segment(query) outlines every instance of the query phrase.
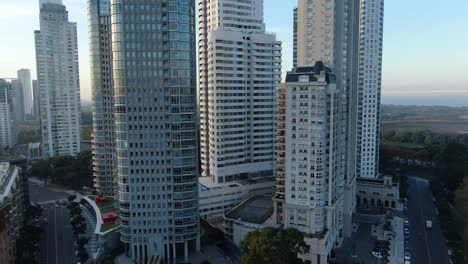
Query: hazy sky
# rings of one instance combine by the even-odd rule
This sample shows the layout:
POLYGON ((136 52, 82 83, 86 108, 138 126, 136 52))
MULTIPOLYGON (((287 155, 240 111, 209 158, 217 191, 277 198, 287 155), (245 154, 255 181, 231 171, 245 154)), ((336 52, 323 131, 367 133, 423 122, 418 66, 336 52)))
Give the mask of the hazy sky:
MULTIPOLYGON (((459 94, 468 98, 468 0, 452 0, 448 1, 432 0, 385 0, 385 7, 383 75, 383 94, 459 94)), ((2 14, 0 18, 0 77, 16 77, 16 69, 25 68, 31 69, 32 75, 36 76, 33 30, 39 29, 39 9, 38 0, 0 0, 0 9, 2 14)), ((268 31, 277 33, 277 38, 283 42, 283 71, 291 70, 292 64, 292 11, 298 0, 264 0, 265 10, 265 19, 268 31)), ((70 20, 78 23, 78 30, 81 84, 82 99, 90 100, 91 94, 89 76, 89 59, 87 39, 87 33, 86 0, 63 0, 69 11, 70 20)))

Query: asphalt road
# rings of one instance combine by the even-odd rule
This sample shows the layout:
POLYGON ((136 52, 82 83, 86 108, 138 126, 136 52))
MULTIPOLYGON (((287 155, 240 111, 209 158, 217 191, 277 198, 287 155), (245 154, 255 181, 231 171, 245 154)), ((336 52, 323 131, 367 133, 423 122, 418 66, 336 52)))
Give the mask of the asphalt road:
POLYGON ((35 183, 30 181, 29 184, 31 202, 40 204, 44 210, 40 220, 40 224, 44 231, 44 234, 40 244, 39 263, 44 264, 75 264, 76 262, 73 235, 68 209, 66 206, 60 206, 56 207, 55 202, 56 199, 63 200, 67 198, 67 193, 48 189, 35 183), (46 217, 47 223, 43 222, 46 217))
POLYGON ((31 202, 36 203, 47 203, 52 202, 56 200, 61 200, 68 199, 66 198, 70 195, 66 193, 66 192, 54 189, 48 187, 46 188, 42 185, 37 184, 37 183, 30 180, 29 183, 29 190, 30 198, 31 202))
POLYGON ((436 208, 433 202, 432 195, 427 180, 410 176, 409 181, 409 187, 408 192, 409 196, 408 207, 408 212, 407 216, 409 220, 410 230, 410 239, 411 263, 416 264, 448 264, 449 262, 448 252, 440 226, 440 222, 436 213, 436 208), (433 224, 432 229, 426 229, 426 220, 432 220, 433 224))
POLYGON ((50 204, 43 204, 42 206, 44 210, 41 221, 42 226, 44 229, 44 236, 40 244, 40 256, 39 263, 50 264, 61 264, 76 263, 72 226, 71 227, 68 209, 64 206, 57 207, 52 203, 50 204), (47 223, 43 223, 45 218, 47 218, 47 223))

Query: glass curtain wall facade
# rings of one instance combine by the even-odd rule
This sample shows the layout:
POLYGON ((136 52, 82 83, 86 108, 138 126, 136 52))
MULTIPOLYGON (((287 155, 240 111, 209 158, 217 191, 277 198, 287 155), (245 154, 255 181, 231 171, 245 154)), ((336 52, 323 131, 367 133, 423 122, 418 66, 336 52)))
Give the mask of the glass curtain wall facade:
POLYGON ((116 193, 117 181, 115 175, 115 146, 114 123, 114 102, 113 98, 114 94, 112 76, 112 62, 110 20, 110 9, 109 0, 88 0, 89 38, 90 57, 91 67, 91 79, 93 102, 93 135, 92 142, 94 186, 98 192, 104 195, 113 197, 116 193))
POLYGON ((192 249, 199 250, 198 173, 198 160, 196 122, 196 64, 194 19, 195 21, 194 0, 112 0, 111 4, 113 75, 114 85, 115 125, 118 185, 121 225, 121 239, 125 244, 126 253, 136 262, 148 261, 151 257, 160 256, 169 261, 181 256, 188 262, 188 251, 192 249))

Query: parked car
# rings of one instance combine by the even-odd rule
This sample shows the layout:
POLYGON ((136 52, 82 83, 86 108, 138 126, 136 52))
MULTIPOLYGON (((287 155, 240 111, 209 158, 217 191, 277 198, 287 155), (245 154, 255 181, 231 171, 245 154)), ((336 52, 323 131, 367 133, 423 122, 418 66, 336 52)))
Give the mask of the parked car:
POLYGON ((382 259, 382 254, 381 256, 380 252, 377 252, 373 251, 372 254, 373 256, 379 259, 382 259))
POLYGON ((404 256, 405 261, 410 261, 411 259, 411 254, 409 252, 405 252, 405 258, 404 256))
POLYGON ((426 227, 427 229, 431 229, 432 227, 432 221, 431 220, 427 220, 426 223, 426 227))

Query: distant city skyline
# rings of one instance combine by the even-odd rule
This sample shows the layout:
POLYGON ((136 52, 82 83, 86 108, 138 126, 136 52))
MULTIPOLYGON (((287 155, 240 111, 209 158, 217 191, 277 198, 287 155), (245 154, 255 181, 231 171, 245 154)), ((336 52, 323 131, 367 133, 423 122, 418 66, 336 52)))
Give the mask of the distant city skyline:
MULTIPOLYGON (((387 102, 385 95, 398 95, 397 99, 405 95, 427 95, 426 104, 452 104, 451 100, 438 100, 438 97, 448 97, 456 95, 468 95, 468 76, 465 72, 468 58, 468 36, 465 27, 468 23, 468 2, 463 0, 454 0, 449 4, 435 0, 424 1, 424 6, 418 1, 391 0, 385 2, 385 17, 383 67, 383 103, 387 102), (430 95, 436 95, 432 101, 430 95)), ((18 0, 16 1, 1 1, 0 6, 3 14, 0 18, 1 25, 11 25, 0 27, 0 35, 7 36, 8 41, 0 42, 0 78, 15 77, 17 69, 24 68, 31 69, 31 78, 36 79, 34 43, 34 30, 39 27, 39 0, 18 0)), ((293 50, 292 36, 293 10, 298 0, 282 0, 280 5, 274 0, 265 0, 265 19, 267 31, 276 33, 278 40, 283 41, 283 74, 292 68, 293 50)), ((62 0, 68 8, 71 21, 77 21, 80 62, 81 92, 82 101, 91 101, 91 94, 86 1, 80 0, 62 0)), ((418 103, 418 97, 413 97, 412 103, 418 103)), ((463 105, 462 102, 453 105, 463 105)), ((407 103, 408 99, 401 102, 407 103)))

